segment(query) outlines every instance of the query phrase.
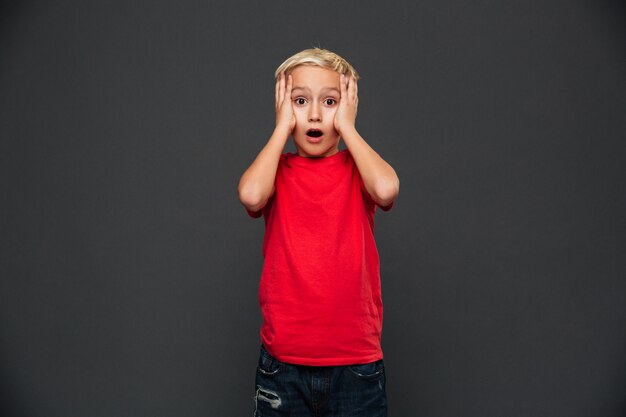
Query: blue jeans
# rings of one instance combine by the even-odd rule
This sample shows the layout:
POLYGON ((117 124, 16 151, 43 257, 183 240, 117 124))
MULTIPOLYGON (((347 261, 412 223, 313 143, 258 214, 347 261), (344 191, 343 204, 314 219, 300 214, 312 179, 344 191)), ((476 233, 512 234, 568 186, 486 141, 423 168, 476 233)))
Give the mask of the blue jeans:
POLYGON ((281 416, 302 417, 386 417, 387 411, 384 364, 382 359, 368 364, 340 366, 307 366, 288 364, 273 358, 262 346, 256 374, 255 417, 277 417, 281 416))

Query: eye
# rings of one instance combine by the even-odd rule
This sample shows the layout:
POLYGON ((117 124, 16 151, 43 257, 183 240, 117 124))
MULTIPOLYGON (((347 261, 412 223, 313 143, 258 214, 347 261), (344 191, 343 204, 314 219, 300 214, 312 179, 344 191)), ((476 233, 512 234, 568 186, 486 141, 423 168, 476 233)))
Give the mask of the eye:
POLYGON ((306 99, 301 97, 299 97, 294 100, 298 105, 302 105, 306 104, 306 99))
POLYGON ((335 99, 329 98, 324 101, 325 103, 326 104, 330 106, 334 105, 337 101, 335 99))

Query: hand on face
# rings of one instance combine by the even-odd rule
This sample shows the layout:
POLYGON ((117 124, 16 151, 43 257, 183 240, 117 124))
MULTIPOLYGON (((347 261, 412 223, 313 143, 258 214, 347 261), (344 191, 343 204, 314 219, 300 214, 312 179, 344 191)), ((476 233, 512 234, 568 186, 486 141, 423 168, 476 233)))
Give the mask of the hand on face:
POLYGON ((293 82, 291 74, 287 77, 283 71, 276 81, 275 94, 276 127, 280 127, 279 126, 287 128, 290 134, 293 130, 296 123, 296 119, 293 110, 291 99, 291 93, 293 82))
POLYGON ((355 122, 357 113, 358 101, 358 91, 357 82, 354 76, 347 77, 346 75, 342 74, 340 76, 340 91, 341 95, 339 105, 335 115, 334 122, 335 129, 341 135, 343 130, 344 131, 355 127, 355 122))

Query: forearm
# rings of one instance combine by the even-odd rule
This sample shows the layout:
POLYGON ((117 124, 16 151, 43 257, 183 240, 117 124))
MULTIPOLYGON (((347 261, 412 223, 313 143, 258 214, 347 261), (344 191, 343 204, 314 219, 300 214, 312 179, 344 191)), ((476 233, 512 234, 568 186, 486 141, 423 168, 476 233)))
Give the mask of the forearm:
POLYGON ((264 207, 274 191, 274 183, 276 172, 280 157, 289 136, 289 129, 281 126, 277 126, 267 143, 250 166, 244 173, 239 181, 238 190, 238 195, 241 202, 249 211, 259 211, 264 207))
POLYGON ((387 206, 393 202, 397 196, 399 191, 399 180, 396 173, 392 167, 370 147, 360 135, 354 127, 343 132, 341 136, 349 151, 354 159, 367 191, 377 205, 383 207, 387 206))

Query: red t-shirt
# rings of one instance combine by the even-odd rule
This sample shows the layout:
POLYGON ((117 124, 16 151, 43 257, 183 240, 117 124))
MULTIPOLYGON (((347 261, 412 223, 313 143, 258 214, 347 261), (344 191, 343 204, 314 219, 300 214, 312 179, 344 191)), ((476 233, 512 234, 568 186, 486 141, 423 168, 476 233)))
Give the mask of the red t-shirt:
MULTIPOLYGON (((262 211, 266 224, 263 248, 264 262, 259 291, 259 300, 264 321, 261 330, 262 342, 270 354, 282 361, 295 364, 318 366, 333 366, 372 362, 383 357, 380 344, 383 314, 380 283, 379 258, 373 235, 375 204, 365 189, 360 174, 350 153, 345 150, 325 158, 308 158, 290 153, 281 155, 275 179, 275 192, 262 211)), ((252 217, 261 217, 261 212, 248 212, 252 217)))

